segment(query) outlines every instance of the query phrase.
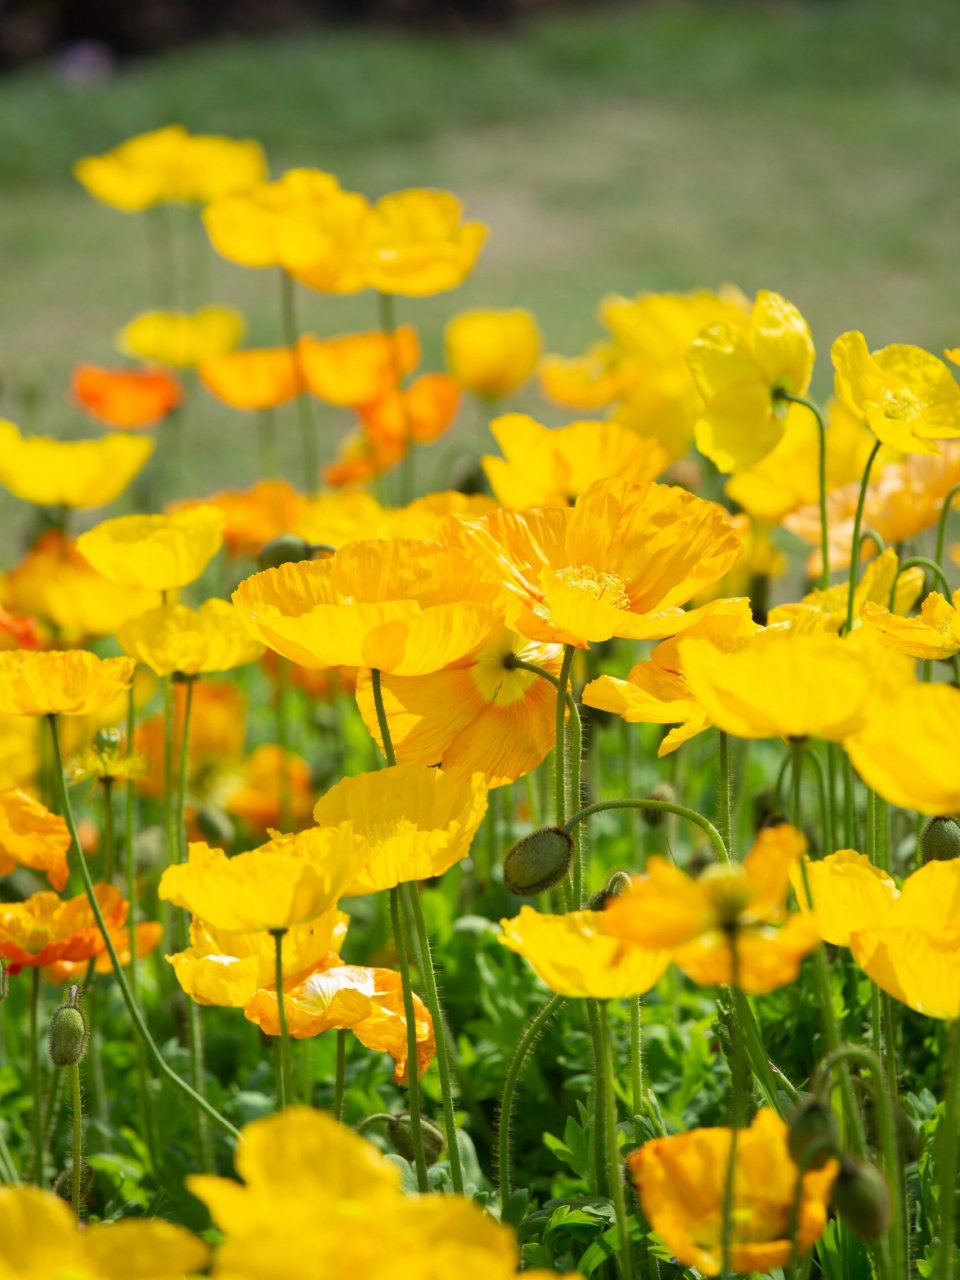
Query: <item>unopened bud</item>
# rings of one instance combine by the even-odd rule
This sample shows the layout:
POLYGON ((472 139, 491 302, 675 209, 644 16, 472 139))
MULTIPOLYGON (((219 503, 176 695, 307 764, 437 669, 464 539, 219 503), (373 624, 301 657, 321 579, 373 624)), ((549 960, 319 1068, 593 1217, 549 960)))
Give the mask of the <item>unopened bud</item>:
POLYGON ((300 535, 292 534, 281 534, 261 546, 257 556, 257 563, 260 570, 278 567, 286 563, 297 562, 312 559, 312 545, 300 535))
POLYGON ((887 1184, 881 1172, 872 1163, 844 1155, 841 1161, 841 1167, 833 1188, 832 1204, 838 1213, 855 1233, 868 1240, 878 1239, 884 1235, 890 1223, 891 1209, 887 1184))
POLYGON ((67 1001, 55 1010, 50 1021, 48 1037, 48 1048, 51 1061, 55 1067, 64 1067, 78 1064, 83 1058, 87 1043, 87 1025, 83 1014, 79 1006, 79 987, 72 986, 67 1001))
MULTIPOLYGON (((388 1138, 397 1153, 410 1162, 414 1160, 415 1155, 412 1138, 412 1122, 410 1116, 404 1112, 390 1116, 386 1126, 388 1138)), ((428 1120, 420 1116, 420 1131, 426 1163, 432 1164, 438 1159, 445 1146, 444 1134, 438 1127, 428 1120)))
POLYGON ((588 909, 592 911, 603 911, 610 900, 622 895, 629 886, 631 881, 630 875, 622 871, 615 871, 609 878, 605 887, 592 897, 587 904, 588 909))
POLYGON ((921 837, 921 850, 923 863, 934 861, 951 861, 960 857, 960 827, 952 817, 931 817, 925 825, 921 837))
MULTIPOLYGON (((663 781, 655 785, 650 791, 645 798, 659 802, 676 803, 676 792, 669 782, 663 781)), ((643 819, 649 827, 656 827, 662 824, 666 816, 666 810, 642 808, 640 812, 643 819)))
POLYGON ((235 826, 228 814, 218 807, 210 804, 201 804, 196 811, 196 820, 197 830, 204 840, 218 848, 225 849, 232 847, 236 837, 235 826))
POLYGON ((94 735, 93 746, 98 754, 111 754, 120 750, 122 743, 122 735, 119 729, 115 728, 102 728, 94 735))
POLYGON ((788 1122, 788 1150, 793 1161, 804 1171, 821 1169, 827 1162, 839 1154, 840 1133, 836 1117, 830 1107, 818 1098, 811 1098, 801 1104, 793 1113, 788 1122))
POLYGON ((568 874, 572 861, 574 849, 573 839, 568 832, 557 826, 538 830, 525 837, 512 847, 505 857, 503 868, 504 884, 510 892, 518 896, 533 896, 546 891, 560 883, 568 874))

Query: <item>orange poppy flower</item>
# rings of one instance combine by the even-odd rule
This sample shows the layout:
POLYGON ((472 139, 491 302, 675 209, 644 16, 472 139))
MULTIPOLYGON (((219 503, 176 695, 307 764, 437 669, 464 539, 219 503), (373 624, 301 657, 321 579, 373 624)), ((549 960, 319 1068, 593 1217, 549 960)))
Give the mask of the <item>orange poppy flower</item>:
POLYGON ((130 370, 112 370, 88 364, 80 364, 73 372, 71 390, 74 402, 96 419, 118 429, 138 429, 154 426, 183 401, 183 389, 170 373, 162 369, 130 370))
POLYGON ((453 377, 443 374, 427 374, 416 379, 408 388, 390 390, 371 403, 361 407, 359 411, 365 434, 374 441, 385 440, 400 442, 430 443, 447 431, 456 417, 462 393, 460 385, 453 377))
POLYGON ((283 533, 298 531, 309 502, 286 480, 266 479, 256 483, 246 490, 227 490, 202 499, 175 502, 166 509, 171 512, 197 506, 216 507, 224 516, 224 545, 229 556, 253 559, 264 544, 283 533))
POLYGON ((257 747, 241 764, 237 787, 229 792, 225 802, 226 811, 245 822, 253 831, 266 834, 269 829, 280 825, 281 798, 281 780, 284 775, 290 798, 290 817, 297 831, 311 818, 313 803, 313 786, 310 765, 301 756, 291 751, 284 753, 278 745, 270 743, 257 747))
POLYGON ((0 649, 36 649, 42 647, 42 642, 37 630, 37 618, 17 615, 0 606, 0 649))
POLYGON ((224 403, 239 410, 258 410, 276 407, 291 400, 299 394, 301 389, 297 358, 288 348, 253 348, 226 352, 205 360, 197 367, 200 380, 211 394, 224 403))
MULTIPOLYGON (((188 761, 188 777, 191 793, 203 792, 210 777, 225 764, 239 759, 243 752, 246 737, 247 703, 245 696, 232 681, 204 679, 195 683, 193 690, 188 761)), ((164 724, 162 715, 147 717, 138 724, 134 743, 136 752, 146 759, 147 768, 138 782, 138 790, 145 795, 159 798, 163 793, 164 724)), ((186 685, 177 682, 174 686, 174 741, 180 742, 186 696, 186 685)))
POLYGON ((323 471, 323 480, 326 485, 336 489, 362 485, 388 470, 404 456, 406 450, 402 440, 391 438, 373 439, 362 431, 357 431, 344 438, 339 447, 337 460, 327 465, 323 471))
POLYGON ((305 334, 299 341, 297 352, 306 388, 316 397, 330 404, 348 407, 363 405, 375 400, 393 387, 416 367, 420 359, 420 345, 415 328, 405 325, 397 328, 392 335, 377 331, 320 339, 305 334))
MULTIPOLYGON (((60 959, 42 969, 42 978, 55 985, 73 981, 83 981, 89 961, 60 959)), ((141 959, 150 954, 159 946, 163 935, 163 926, 159 922, 145 921, 136 924, 135 929, 137 958, 141 959)), ((131 960, 129 927, 123 925, 110 930, 110 937, 122 967, 128 967, 131 960)), ((113 962, 105 948, 96 955, 94 969, 97 974, 108 975, 113 972, 113 962)))
MULTIPOLYGON (((45 967, 59 960, 83 961, 95 956, 105 949, 104 941, 85 893, 65 901, 52 891, 42 891, 21 902, 0 904, 0 957, 9 962, 10 971, 14 973, 25 967, 45 967)), ((109 930, 123 926, 129 906, 117 888, 108 884, 95 885, 96 897, 109 930)))
POLYGON ((19 789, 12 789, 0 793, 0 875, 7 875, 20 865, 44 872, 53 888, 59 892, 65 887, 68 876, 67 854, 70 847, 70 838, 65 821, 27 793, 19 789))

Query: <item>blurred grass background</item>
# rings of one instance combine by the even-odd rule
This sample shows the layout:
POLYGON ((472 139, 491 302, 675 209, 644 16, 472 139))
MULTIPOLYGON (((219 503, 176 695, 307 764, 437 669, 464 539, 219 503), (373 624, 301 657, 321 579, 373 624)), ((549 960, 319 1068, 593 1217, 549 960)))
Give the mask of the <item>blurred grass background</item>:
MULTIPOLYGON (((537 313, 550 349, 572 354, 596 336, 595 305, 605 293, 735 283, 745 290, 774 287, 799 305, 811 322, 820 352, 817 390, 829 388, 829 343, 845 328, 863 328, 872 346, 905 339, 936 349, 960 343, 956 277, 960 196, 960 54, 948 0, 817 0, 796 4, 593 6, 545 15, 502 37, 460 39, 340 30, 198 47, 122 67, 102 83, 72 84, 54 64, 16 72, 0 82, 0 336, 1 410, 31 431, 88 434, 91 426, 65 402, 70 368, 78 360, 113 361, 112 335, 133 313, 153 303, 147 222, 97 205, 73 182, 69 167, 78 156, 108 148, 134 133, 177 120, 193 130, 259 137, 267 147, 274 175, 293 164, 319 165, 372 197, 399 185, 433 185, 454 189, 493 232, 480 266, 462 290, 400 309, 422 327, 428 365, 440 359, 443 320, 467 305, 526 305, 537 313)), ((239 304, 249 317, 251 342, 279 341, 277 282, 272 272, 243 272, 207 250, 195 212, 176 210, 185 247, 179 268, 189 306, 212 301, 239 304)), ((195 493, 253 481, 257 469, 253 419, 228 413, 199 390, 186 412, 190 490, 195 493)), ((327 334, 376 324, 372 295, 343 300, 301 293, 304 326, 327 334)), ((347 418, 326 417, 324 453, 330 457, 347 418)), ((292 406, 287 413, 292 477, 296 448, 292 406)), ((8 527, 12 500, 0 494, 0 522, 8 527)))

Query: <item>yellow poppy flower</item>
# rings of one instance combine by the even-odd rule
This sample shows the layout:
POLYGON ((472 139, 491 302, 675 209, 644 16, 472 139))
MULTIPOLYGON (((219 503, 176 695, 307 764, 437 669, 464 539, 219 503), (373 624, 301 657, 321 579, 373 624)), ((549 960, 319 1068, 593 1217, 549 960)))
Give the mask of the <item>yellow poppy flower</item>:
POLYGON ((545 984, 558 994, 579 998, 607 999, 641 995, 655 986, 666 969, 670 956, 666 950, 623 946, 618 940, 603 931, 604 916, 602 912, 583 910, 560 915, 543 914, 525 905, 516 918, 501 920, 501 942, 511 950, 525 957, 545 984))
POLYGON ((208 391, 220 401, 240 410, 258 410, 274 408, 295 398, 301 391, 300 377, 296 358, 288 348, 252 348, 215 354, 198 363, 199 378, 208 391))
POLYGON ((496 400, 518 389, 534 374, 540 356, 542 339, 535 317, 525 308, 501 310, 478 309, 461 312, 448 320, 444 333, 446 360, 451 373, 469 390, 483 398, 496 400))
POLYGON ((261 184, 248 192, 219 199, 208 205, 203 214, 204 224, 215 250, 230 261, 251 268, 280 267, 308 286, 328 293, 353 293, 367 286, 357 256, 370 208, 362 195, 342 190, 335 176, 315 169, 294 168, 273 182, 261 184))
POLYGON ((816 860, 805 859, 802 870, 799 862, 790 870, 791 882, 801 908, 809 911, 811 901, 821 939, 833 945, 850 947, 851 932, 879 925, 889 917, 892 905, 900 894, 889 874, 874 865, 867 856, 845 848, 816 860))
POLYGON ((556 429, 547 428, 528 415, 516 413, 496 418, 489 426, 505 457, 483 456, 482 465, 496 497, 503 505, 518 509, 546 506, 566 506, 598 479, 614 478, 636 483, 653 480, 667 468, 669 458, 657 441, 642 437, 615 422, 578 422, 556 429))
POLYGON ((184 1228, 156 1219, 130 1218, 120 1222, 86 1224, 80 1231, 68 1203, 59 1195, 32 1187, 0 1187, 0 1238, 4 1239, 0 1264, 0 1280, 58 1280, 62 1277, 75 1277, 79 1280, 182 1280, 187 1274, 203 1270, 208 1254, 208 1247, 184 1228))
MULTIPOLYGON (((275 984, 276 958, 274 940, 265 932, 231 932, 216 928, 196 916, 190 924, 190 946, 185 950, 165 957, 172 966, 182 990, 198 1004, 242 1008, 262 989, 275 984)), ((285 984, 295 984, 318 968, 332 961, 342 946, 346 935, 349 917, 334 906, 307 922, 291 926, 283 938, 282 963, 285 984)))
MULTIPOLYGON (((904 613, 913 606, 923 587, 924 575, 923 569, 915 565, 899 574, 899 559, 893 548, 886 548, 878 557, 867 565, 854 588, 853 616, 855 623, 872 616, 870 611, 888 603, 895 583, 894 610, 896 614, 904 613)), ((775 606, 768 614, 768 623, 773 626, 782 623, 798 628, 839 633, 845 625, 849 599, 849 581, 845 580, 829 587, 814 589, 799 602, 775 606)))
MULTIPOLYGON (((105 951, 105 943, 86 894, 82 893, 66 901, 53 892, 42 891, 16 903, 0 903, 0 955, 14 974, 24 967, 42 968, 59 960, 87 960, 105 951)), ((128 905, 117 888, 108 884, 95 885, 95 894, 108 929, 119 929, 126 920, 128 905)))
POLYGON ((149 362, 173 367, 194 368, 215 357, 221 356, 237 347, 242 339, 246 328, 242 315, 234 309, 221 306, 207 306, 193 313, 178 311, 146 311, 134 318, 116 335, 116 344, 121 353, 149 362))
POLYGON ((64 819, 48 810, 44 805, 20 788, 0 791, 0 875, 7 875, 19 865, 43 872, 54 889, 59 892, 64 889, 68 876, 67 856, 71 841, 64 819))
POLYGON ((234 606, 225 600, 209 599, 195 610, 181 604, 164 605, 125 625, 118 633, 118 640, 124 651, 162 676, 178 672, 188 676, 231 670, 257 660, 263 654, 263 647, 250 633, 234 606))
MULTIPOLYGON (((296 1039, 310 1038, 329 1030, 350 1030, 366 1048, 390 1054, 396 1062, 394 1081, 406 1084, 408 1065, 407 1027, 399 972, 387 969, 344 964, 333 956, 329 964, 291 985, 284 984, 283 998, 289 1034, 296 1039)), ((245 1005, 244 1015, 268 1035, 280 1035, 280 1027, 276 987, 264 984, 245 1005)), ((429 1012, 418 996, 414 995, 417 1049, 417 1075, 422 1077, 435 1054, 434 1030, 429 1012)))
POLYGON ((947 659, 960 652, 960 591, 956 591, 949 602, 940 592, 931 592, 924 600, 917 618, 900 617, 879 603, 869 601, 864 604, 861 616, 864 622, 878 632, 884 644, 897 651, 919 659, 947 659))
MULTIPOLYGON (((447 773, 482 773, 489 788, 509 784, 538 766, 555 744, 556 690, 538 675, 508 665, 513 657, 535 664, 555 676, 559 674, 563 654, 559 646, 538 644, 501 629, 472 653, 440 671, 422 676, 382 676, 381 692, 393 745, 398 763, 440 764, 447 773)), ((382 746, 369 672, 359 673, 356 694, 360 714, 373 737, 382 746)))
POLYGON ((488 514, 497 509, 498 503, 486 494, 463 494, 458 491, 448 490, 432 493, 411 502, 404 507, 383 509, 383 532, 381 536, 440 541, 442 532, 450 517, 461 519, 474 519, 488 514))
POLYGON ((83 509, 105 505, 115 500, 143 468, 153 452, 154 443, 150 438, 122 435, 108 435, 95 440, 62 441, 43 436, 23 436, 13 423, 0 419, 0 483, 21 500, 44 506, 83 509))
POLYGON ((593 411, 611 404, 622 391, 624 380, 621 370, 612 363, 612 353, 608 344, 597 343, 581 356, 567 357, 546 354, 541 361, 539 368, 540 389, 545 398, 563 407, 578 411, 593 411))
POLYGON ((262 480, 244 490, 225 490, 201 500, 186 500, 172 504, 167 509, 169 513, 198 506, 216 507, 224 516, 224 544, 230 556, 254 559, 262 546, 281 534, 303 531, 299 528, 302 515, 309 509, 309 501, 285 480, 262 480))
POLYGON ((893 899, 884 916, 872 921, 858 921, 858 927, 851 930, 849 945, 857 964, 885 991, 915 1011, 931 1017, 954 1021, 960 1014, 960 928, 958 924, 960 901, 960 861, 931 861, 905 879, 899 896, 893 899))
POLYGON ((803 397, 808 388, 814 361, 814 349, 809 327, 797 308, 778 294, 763 290, 757 294, 749 317, 744 324, 718 323, 705 328, 693 342, 686 357, 705 404, 695 428, 698 448, 724 472, 738 471, 756 464, 777 445, 784 433, 788 404, 778 401, 780 391, 803 397))
POLYGON ((342 666, 375 668, 401 675, 422 675, 446 666, 478 648, 502 624, 497 585, 481 565, 462 550, 403 539, 388 541, 358 541, 347 544, 328 560, 286 564, 245 579, 232 596, 262 642, 295 662, 311 668, 342 666))
POLYGON ((214 507, 199 505, 163 515, 130 515, 108 520, 81 535, 77 542, 77 550, 102 576, 119 585, 164 591, 184 586, 198 578, 223 543, 224 515, 214 507))
POLYGON ((839 400, 885 444, 907 453, 940 453, 936 440, 960 436, 960 389, 945 363, 920 348, 904 344, 894 344, 871 353, 861 332, 851 331, 836 338, 831 352, 835 370, 835 392, 839 400))
POLYGON ((458 287, 471 271, 488 236, 488 228, 481 222, 463 222, 461 201, 452 193, 422 188, 409 188, 386 195, 374 205, 365 227, 361 254, 366 284, 382 293, 418 297, 429 296, 458 287))
POLYGON ((50 714, 89 715, 101 711, 116 701, 130 686, 136 662, 129 658, 100 658, 85 650, 41 651, 12 650, 0 653, 0 714, 37 716, 50 714))
POLYGON ((390 334, 377 331, 320 339, 306 335, 299 340, 297 351, 305 385, 314 396, 330 404, 352 407, 368 404, 396 387, 399 381, 416 368, 420 360, 420 344, 415 328, 404 324, 390 334))
POLYGON ((478 557, 503 584, 502 598, 508 627, 534 640, 572 644, 582 648, 618 636, 633 639, 654 638, 672 634, 684 620, 682 606, 699 589, 717 580, 742 554, 742 546, 724 509, 679 489, 653 483, 637 485, 618 480, 603 480, 590 485, 572 509, 542 508, 524 512, 503 511, 448 527, 446 537, 478 557))
MULTIPOLYGON (((496 1221, 477 1204, 455 1195, 410 1197, 403 1195, 399 1168, 372 1145, 325 1113, 290 1107, 284 1112, 244 1127, 235 1162, 241 1180, 195 1175, 187 1179, 188 1189, 206 1205, 225 1240, 217 1252, 213 1270, 215 1280, 276 1280, 279 1271, 286 1280, 316 1280, 317 1275, 350 1274, 369 1280, 413 1280, 417 1277, 483 1276, 485 1280, 512 1280, 519 1264, 519 1251, 510 1229, 496 1221)), ((547 1280, 547 1272, 525 1272, 531 1280, 547 1280)))
POLYGON ((657 756, 670 754, 685 742, 711 726, 709 716, 692 694, 684 676, 678 645, 678 636, 705 636, 715 645, 725 650, 736 647, 742 639, 758 632, 760 628, 753 620, 748 598, 735 598, 710 603, 685 615, 683 629, 674 637, 663 641, 654 648, 650 659, 634 665, 626 680, 604 674, 587 684, 582 695, 584 705, 618 714, 628 723, 650 723, 676 726, 661 741, 657 756))
MULTIPOLYGON (((645 1214, 656 1232, 683 1266, 695 1267, 706 1276, 719 1276, 723 1263, 723 1218, 732 1133, 729 1128, 703 1128, 645 1143, 627 1159, 645 1214)), ((749 1128, 738 1132, 734 1167, 731 1218, 730 1266, 735 1273, 767 1273, 774 1268, 787 1266, 791 1257, 790 1223, 800 1171, 789 1156, 786 1125, 770 1107, 758 1111, 749 1128)), ((830 1193, 840 1166, 832 1159, 820 1169, 803 1174, 797 1217, 797 1252, 802 1255, 817 1241, 826 1225, 830 1193)))
POLYGON ((135 213, 168 201, 204 203, 219 196, 249 188, 262 181, 267 171, 266 159, 261 144, 251 140, 239 140, 213 135, 190 135, 181 125, 171 125, 132 138, 101 155, 81 158, 73 167, 74 176, 94 198, 121 211, 135 213))
POLYGON ((602 920, 602 931, 631 945, 647 949, 667 948, 673 960, 693 981, 706 986, 736 982, 747 994, 762 994, 795 980, 803 958, 820 942, 816 922, 807 914, 786 915, 790 870, 807 849, 802 833, 787 824, 762 829, 742 864, 714 865, 696 879, 659 856, 649 859, 647 874, 634 879, 627 890, 608 904, 602 920), (738 972, 734 973, 732 952, 735 946, 738 972))
POLYGON ((947 684, 906 684, 888 696, 872 699, 866 720, 844 744, 857 772, 883 799, 901 807, 936 816, 960 812, 960 761, 957 756, 956 745, 960 731, 960 692, 947 684))
POLYGON ((189 844, 187 862, 168 867, 161 877, 158 890, 161 900, 174 902, 218 930, 235 933, 276 930, 305 923, 330 910, 345 893, 357 870, 349 858, 348 841, 335 831, 312 828, 294 835, 274 834, 267 843, 254 850, 231 857, 201 842, 189 844))
POLYGON ((341 780, 316 803, 313 816, 325 832, 340 828, 340 841, 353 871, 345 896, 373 893, 406 882, 438 876, 466 856, 487 808, 487 792, 482 775, 448 774, 439 769, 410 764, 404 764, 341 780))
POLYGON ((97 573, 76 549, 76 539, 67 538, 54 530, 48 530, 37 541, 19 564, 0 579, 0 594, 8 606, 18 612, 36 617, 53 626, 59 638, 68 643, 83 641, 87 637, 113 635, 123 624, 161 603, 159 593, 150 590, 118 586, 97 573))

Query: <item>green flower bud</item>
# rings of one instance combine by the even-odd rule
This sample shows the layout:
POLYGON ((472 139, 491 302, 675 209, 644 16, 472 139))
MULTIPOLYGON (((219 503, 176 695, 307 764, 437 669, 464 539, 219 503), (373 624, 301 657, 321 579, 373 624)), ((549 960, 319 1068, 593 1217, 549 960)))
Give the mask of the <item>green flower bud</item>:
POLYGON ((934 861, 952 861, 960 856, 960 827, 952 817, 932 817, 926 822, 921 837, 921 850, 923 863, 934 861))
POLYGON ((625 871, 615 871, 611 875, 603 889, 593 896, 587 904, 587 908, 592 911, 600 911, 604 910, 609 900, 620 896, 629 886, 631 878, 625 871))
MULTIPOLYGON (((398 1154, 411 1163, 415 1157, 412 1139, 412 1125, 410 1116, 404 1112, 390 1116, 386 1126, 388 1139, 398 1154)), ((445 1147, 444 1134, 436 1125, 421 1116, 420 1127, 426 1164, 434 1164, 445 1147)))
POLYGON ((864 1239, 873 1240, 882 1237, 886 1232, 890 1223, 891 1209, 887 1184, 882 1173, 871 1163, 844 1155, 841 1161, 841 1168, 833 1188, 832 1204, 850 1228, 864 1239))
POLYGON ((113 754, 119 751, 122 745, 122 734, 118 728, 101 728, 94 737, 93 745, 98 754, 113 754))
POLYGON ((48 1035, 48 1048, 51 1061, 55 1067, 64 1067, 77 1064, 82 1060, 86 1050, 88 1035, 86 1021, 79 1005, 79 987, 72 986, 67 1001, 55 1010, 51 1018, 48 1035))
POLYGON ((197 829, 205 841, 218 848, 229 849, 234 843, 236 836, 235 826, 229 815, 217 806, 210 804, 202 804, 197 808, 196 815, 197 829))
POLYGON ((839 1156, 840 1142, 839 1126, 834 1112, 816 1096, 802 1103, 793 1113, 788 1122, 788 1150, 793 1161, 804 1171, 821 1169, 829 1159, 839 1156))
POLYGON ((775 790, 771 788, 758 791, 753 798, 753 818, 755 831, 759 831, 769 826, 774 826, 785 821, 785 817, 782 805, 778 802, 775 790))
POLYGON ((534 896, 559 884, 568 874, 572 861, 574 849, 573 839, 567 831, 557 827, 549 827, 534 832, 522 839, 510 849, 504 861, 503 870, 504 883, 509 891, 518 896, 534 896))
MULTIPOLYGON (((663 781, 655 785, 647 794, 646 798, 659 802, 676 803, 676 792, 669 782, 663 781)), ((667 816, 666 811, 655 809, 641 809, 640 814, 646 824, 650 827, 654 828, 661 825, 667 816)))
POLYGON ((282 534, 264 544, 260 549, 257 556, 257 563, 260 570, 278 567, 286 563, 308 560, 312 558, 312 546, 302 536, 294 534, 282 534))

